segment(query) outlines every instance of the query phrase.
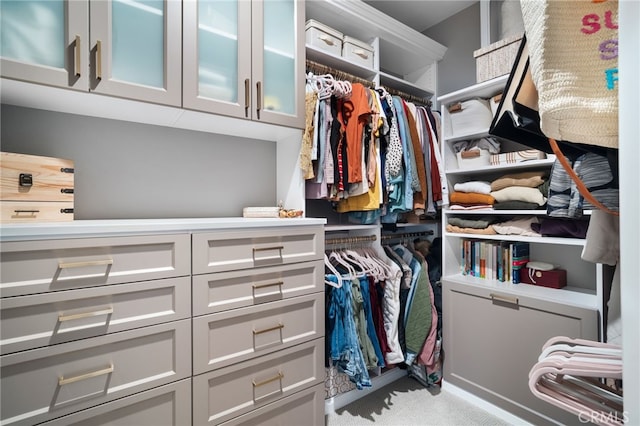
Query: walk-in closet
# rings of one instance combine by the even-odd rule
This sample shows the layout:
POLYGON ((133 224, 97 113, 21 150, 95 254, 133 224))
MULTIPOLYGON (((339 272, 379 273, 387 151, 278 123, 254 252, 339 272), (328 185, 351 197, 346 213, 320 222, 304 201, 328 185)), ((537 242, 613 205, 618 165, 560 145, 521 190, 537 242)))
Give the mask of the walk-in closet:
POLYGON ((640 3, 634 0, 4 0, 0 1, 0 173, 0 425, 333 426, 370 425, 640 425, 640 322, 636 265, 640 262, 637 185, 640 181, 638 99, 640 3))

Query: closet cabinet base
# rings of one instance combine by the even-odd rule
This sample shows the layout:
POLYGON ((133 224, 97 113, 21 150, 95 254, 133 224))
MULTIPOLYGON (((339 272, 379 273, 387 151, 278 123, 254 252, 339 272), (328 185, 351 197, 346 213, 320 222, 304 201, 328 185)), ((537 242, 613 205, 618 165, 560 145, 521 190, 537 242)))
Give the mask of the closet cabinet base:
POLYGON ((597 311, 590 309, 524 297, 513 298, 516 303, 506 303, 496 298, 491 289, 480 286, 445 280, 443 286, 444 322, 444 380, 485 400, 525 420, 537 425, 561 423, 565 425, 580 424, 578 417, 543 401, 533 395, 528 386, 528 373, 536 362, 546 341, 551 337, 560 336, 597 340, 597 311))

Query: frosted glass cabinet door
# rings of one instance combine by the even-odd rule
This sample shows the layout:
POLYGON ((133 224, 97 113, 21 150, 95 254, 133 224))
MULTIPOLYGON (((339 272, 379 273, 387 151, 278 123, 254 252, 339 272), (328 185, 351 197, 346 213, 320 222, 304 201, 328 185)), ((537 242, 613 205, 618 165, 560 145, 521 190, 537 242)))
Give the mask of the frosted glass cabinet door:
POLYGON ((254 85, 253 116, 257 120, 295 127, 304 128, 304 85, 303 81, 305 52, 304 39, 304 1, 296 0, 265 0, 252 2, 253 34, 253 59, 252 68, 254 85))
POLYGON ((90 15, 91 55, 90 90, 100 93, 177 106, 181 106, 181 3, 177 1, 149 0, 96 0, 91 2, 90 15))
POLYGON ((0 73, 3 77, 80 90, 88 90, 89 25, 88 18, 89 9, 87 0, 1 0, 0 5, 0 73))
POLYGON ((304 33, 304 1, 298 0, 183 0, 183 107, 203 111, 294 127, 304 128, 304 33))
POLYGON ((250 102, 251 94, 251 0, 185 0, 183 4, 183 58, 184 64, 183 107, 238 117, 251 118, 250 102))

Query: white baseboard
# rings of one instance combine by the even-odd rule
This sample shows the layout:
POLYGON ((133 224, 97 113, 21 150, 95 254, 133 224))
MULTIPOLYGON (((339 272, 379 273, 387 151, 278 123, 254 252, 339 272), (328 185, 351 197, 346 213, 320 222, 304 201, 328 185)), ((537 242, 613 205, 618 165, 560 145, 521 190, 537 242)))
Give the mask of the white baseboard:
POLYGON ((442 390, 459 397, 472 404, 488 412, 512 425, 527 426, 533 426, 532 424, 513 414, 465 390, 447 382, 443 378, 441 386, 442 390))
POLYGON ((339 409, 357 400, 364 397, 386 385, 407 376, 407 371, 399 368, 394 368, 380 375, 371 378, 372 386, 361 390, 355 389, 325 400, 325 415, 335 412, 335 410, 339 409))

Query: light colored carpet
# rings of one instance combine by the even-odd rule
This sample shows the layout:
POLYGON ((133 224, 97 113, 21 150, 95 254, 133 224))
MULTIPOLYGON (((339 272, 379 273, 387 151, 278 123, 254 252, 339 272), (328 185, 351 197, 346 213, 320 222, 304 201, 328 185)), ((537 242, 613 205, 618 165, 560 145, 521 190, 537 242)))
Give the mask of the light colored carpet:
POLYGON ((338 409, 326 416, 326 426, 356 426, 373 424, 391 426, 459 426, 488 425, 505 426, 509 424, 478 407, 465 401, 459 397, 442 390, 438 387, 426 388, 414 379, 406 377, 396 381, 344 407, 338 409))

